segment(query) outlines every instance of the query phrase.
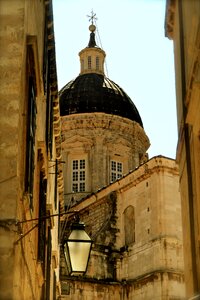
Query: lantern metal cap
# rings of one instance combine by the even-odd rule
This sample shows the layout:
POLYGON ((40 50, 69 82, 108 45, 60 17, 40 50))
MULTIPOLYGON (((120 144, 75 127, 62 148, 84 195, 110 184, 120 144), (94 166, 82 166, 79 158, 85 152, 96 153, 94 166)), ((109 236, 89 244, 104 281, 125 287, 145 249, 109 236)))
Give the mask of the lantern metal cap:
POLYGON ((84 222, 81 222, 80 219, 79 215, 75 215, 74 219, 76 220, 72 223, 71 228, 71 230, 75 229, 79 230, 77 229, 84 230, 85 226, 84 222))

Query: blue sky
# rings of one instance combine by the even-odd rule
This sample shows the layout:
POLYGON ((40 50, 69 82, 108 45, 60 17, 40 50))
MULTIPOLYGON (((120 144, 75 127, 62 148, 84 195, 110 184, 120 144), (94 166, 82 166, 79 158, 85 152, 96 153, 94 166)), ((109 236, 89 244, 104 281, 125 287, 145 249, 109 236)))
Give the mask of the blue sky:
POLYGON ((136 106, 142 119, 145 131, 150 140, 151 145, 148 151, 150 157, 161 154, 175 159, 177 139, 176 103, 175 96, 174 62, 172 41, 165 37, 164 27, 165 11, 165 0, 66 0, 53 0, 54 22, 56 49, 58 84, 60 90, 68 81, 78 76, 80 71, 79 57, 78 52, 87 46, 89 39, 89 32, 88 28, 90 24, 87 15, 90 15, 92 10, 96 13, 97 19, 97 25, 96 40, 97 44, 103 48, 106 53, 106 68, 108 71, 107 76, 121 87, 129 96, 136 106))

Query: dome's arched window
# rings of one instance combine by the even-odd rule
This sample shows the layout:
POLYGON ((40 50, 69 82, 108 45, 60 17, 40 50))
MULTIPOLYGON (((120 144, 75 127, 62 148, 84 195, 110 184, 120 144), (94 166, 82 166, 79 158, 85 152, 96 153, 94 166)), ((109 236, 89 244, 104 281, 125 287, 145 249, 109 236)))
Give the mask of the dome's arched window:
POLYGON ((91 69, 91 56, 88 56, 88 69, 91 69))
POLYGON ((124 212, 124 226, 125 242, 125 246, 128 246, 134 243, 135 241, 135 208, 131 205, 127 207, 124 212))
POLYGON ((96 70, 99 70, 99 57, 96 57, 96 70))
POLYGON ((81 63, 81 71, 85 70, 84 69, 84 60, 82 58, 81 63))

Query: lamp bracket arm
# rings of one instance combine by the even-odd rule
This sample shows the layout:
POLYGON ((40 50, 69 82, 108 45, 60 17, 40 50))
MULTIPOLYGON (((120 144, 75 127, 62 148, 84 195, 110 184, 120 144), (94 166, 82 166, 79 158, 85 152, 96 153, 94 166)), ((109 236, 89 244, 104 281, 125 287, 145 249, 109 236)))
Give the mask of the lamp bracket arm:
POLYGON ((36 224, 30 229, 25 233, 21 235, 21 236, 18 240, 14 242, 14 244, 18 244, 19 240, 20 241, 33 230, 38 226, 38 223, 36 224))

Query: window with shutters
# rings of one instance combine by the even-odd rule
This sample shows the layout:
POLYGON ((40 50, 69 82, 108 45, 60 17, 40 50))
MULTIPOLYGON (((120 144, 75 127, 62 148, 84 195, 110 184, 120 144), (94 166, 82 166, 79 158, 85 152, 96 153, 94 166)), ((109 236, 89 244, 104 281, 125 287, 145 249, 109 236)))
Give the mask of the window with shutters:
POLYGON ((54 58, 54 50, 52 47, 48 47, 49 41, 48 42, 48 37, 49 31, 47 23, 47 19, 45 20, 44 37, 44 41, 43 62, 43 79, 44 93, 46 97, 46 128, 45 132, 46 142, 46 149, 49 154, 50 152, 50 157, 52 158, 53 137, 53 102, 54 98, 51 94, 52 84, 52 73, 51 75, 52 70, 51 65, 54 58))
POLYGON ((52 158, 53 136, 53 97, 54 97, 51 93, 50 76, 51 78, 50 71, 51 71, 50 66, 51 58, 51 54, 50 49, 47 53, 46 64, 46 70, 47 74, 46 76, 47 80, 46 85, 46 142, 47 150, 50 154, 51 159, 52 158))
POLYGON ((36 125, 36 115, 37 111, 36 102, 36 89, 34 69, 34 61, 32 48, 29 45, 27 53, 28 59, 27 65, 28 73, 28 78, 27 82, 28 82, 27 105, 27 122, 26 145, 26 159, 25 182, 25 191, 29 194, 30 204, 30 208, 33 209, 33 192, 34 176, 34 172, 35 164, 34 166, 35 154, 35 147, 36 125))
POLYGON ((38 231, 38 262, 39 260, 42 264, 43 273, 45 270, 45 256, 46 238, 46 219, 44 218, 46 215, 46 197, 47 185, 47 181, 48 180, 44 179, 42 172, 40 174, 39 199, 39 212, 38 231))

